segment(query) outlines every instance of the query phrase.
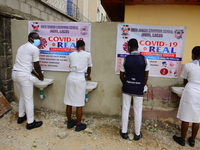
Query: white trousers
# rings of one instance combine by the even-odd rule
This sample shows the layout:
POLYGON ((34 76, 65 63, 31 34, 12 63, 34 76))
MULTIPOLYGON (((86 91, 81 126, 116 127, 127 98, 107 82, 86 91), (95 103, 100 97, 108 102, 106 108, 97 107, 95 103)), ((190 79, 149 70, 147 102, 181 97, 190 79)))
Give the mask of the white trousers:
POLYGON ((135 133, 136 135, 140 135, 141 126, 142 118, 142 109, 143 101, 143 97, 131 96, 132 95, 124 94, 123 92, 122 98, 123 96, 122 105, 122 133, 127 133, 128 129, 128 122, 129 114, 131 103, 131 98, 133 97, 133 102, 134 108, 133 106, 134 112, 134 119, 135 129, 135 133))
POLYGON ((36 77, 34 77, 28 74, 21 72, 13 71, 12 74, 12 78, 15 83, 20 94, 19 107, 19 117, 23 117, 25 114, 26 111, 27 119, 27 123, 32 123, 34 120, 34 111, 33 94, 33 84, 32 79, 36 77))

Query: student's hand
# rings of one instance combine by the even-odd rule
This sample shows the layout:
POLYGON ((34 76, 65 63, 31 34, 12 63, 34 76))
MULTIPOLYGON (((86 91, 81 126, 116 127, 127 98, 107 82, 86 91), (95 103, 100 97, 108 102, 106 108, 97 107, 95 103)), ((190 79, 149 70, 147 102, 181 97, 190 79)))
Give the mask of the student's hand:
POLYGON ((42 81, 44 80, 44 76, 38 76, 38 79, 42 81))
POLYGON ((44 77, 42 77, 40 78, 38 79, 42 81, 44 80, 44 77))
POLYGON ((91 81, 91 77, 88 77, 85 79, 91 81))

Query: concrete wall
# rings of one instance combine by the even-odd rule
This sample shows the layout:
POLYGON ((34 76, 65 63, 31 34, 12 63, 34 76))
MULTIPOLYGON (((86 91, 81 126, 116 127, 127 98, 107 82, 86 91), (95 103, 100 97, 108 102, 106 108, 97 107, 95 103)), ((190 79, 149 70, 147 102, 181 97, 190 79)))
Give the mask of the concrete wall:
MULTIPOLYGON (((117 29, 117 23, 92 23, 91 42, 91 51, 93 62, 92 72, 91 76, 93 81, 97 81, 98 85, 97 89, 89 93, 89 101, 84 108, 84 113, 91 114, 111 116, 121 115, 121 87, 122 85, 118 75, 114 74, 115 66, 116 47, 117 29)), ((43 90, 48 97, 42 100, 39 97, 39 89, 35 88, 34 96, 36 108, 44 107, 58 111, 65 111, 65 106, 63 102, 64 93, 65 87, 65 83, 68 73, 66 72, 61 72, 45 71, 44 74, 46 78, 54 78, 54 83, 48 87, 43 90)), ((148 82, 150 88, 149 92, 146 96, 146 100, 144 102, 144 107, 157 109, 162 108, 162 110, 170 110, 177 106, 173 103, 169 105, 167 102, 169 97, 169 87, 174 83, 175 79, 165 78, 150 78, 148 82), (160 87, 165 87, 165 91, 160 91, 160 87)), ((12 20, 12 29, 13 61, 17 50, 19 46, 27 41, 27 37, 28 31, 27 21, 22 21, 12 20), (20 32, 22 28, 24 32, 20 32), (20 34, 20 39, 18 38, 20 34)), ((15 87, 15 95, 17 100, 19 96, 15 87)))
POLYGON ((183 64, 187 63, 191 61, 191 51, 194 46, 200 45, 199 38, 200 30, 199 25, 200 27, 200 21, 199 17, 200 11, 200 6, 196 5, 127 5, 125 8, 125 23, 139 24, 152 25, 157 25, 178 26, 186 26, 186 36, 185 49, 183 57, 183 64))

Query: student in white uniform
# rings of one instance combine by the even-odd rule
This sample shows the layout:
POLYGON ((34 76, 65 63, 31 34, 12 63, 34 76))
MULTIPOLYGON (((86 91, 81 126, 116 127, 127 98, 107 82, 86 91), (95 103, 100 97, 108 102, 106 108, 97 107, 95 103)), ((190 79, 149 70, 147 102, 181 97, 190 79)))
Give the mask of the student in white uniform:
POLYGON ((127 139, 128 137, 128 119, 131 102, 132 97, 133 98, 134 108, 134 117, 135 129, 134 140, 138 140, 142 137, 142 133, 140 132, 142 119, 142 114, 143 96, 144 86, 146 85, 148 77, 148 74, 150 66, 148 60, 142 55, 138 52, 138 41, 135 39, 130 39, 128 42, 128 50, 130 54, 130 55, 126 56, 122 62, 121 64, 120 71, 120 77, 122 84, 123 82, 122 93, 123 91, 122 100, 122 129, 120 130, 120 134, 123 139, 127 139))
POLYGON ((20 46, 17 52, 15 63, 13 67, 12 76, 12 78, 18 89, 20 93, 19 108, 19 115, 17 123, 20 124, 24 122, 27 118, 27 123, 26 128, 30 130, 31 129, 39 127, 44 123, 41 121, 35 121, 34 118, 34 112, 33 91, 33 80, 36 78, 30 74, 33 73, 39 80, 43 80, 44 78, 42 73, 41 72, 41 68, 39 64, 39 49, 36 47, 40 45, 40 38, 38 34, 34 32, 33 32, 28 35, 28 41, 25 45, 20 46))
POLYGON ((86 85, 85 72, 87 72, 87 80, 91 80, 90 73, 91 75, 92 60, 91 55, 90 53, 85 51, 85 43, 83 40, 79 40, 76 44, 77 50, 73 52, 69 55, 69 62, 70 72, 68 77, 66 81, 66 86, 65 91, 64 102, 67 106, 66 107, 66 113, 68 121, 67 124, 67 128, 72 128, 76 125, 75 131, 80 131, 86 129, 87 125, 83 123, 81 123, 82 115, 82 108, 85 104, 85 92, 86 85), (76 109, 76 114, 77 120, 73 120, 71 117, 72 111, 72 106, 77 108, 76 109))
POLYGON ((175 134, 173 138, 176 142, 182 146, 185 146, 185 140, 189 124, 189 122, 192 122, 192 135, 188 138, 188 142, 191 147, 195 147, 195 139, 199 129, 200 117, 200 46, 197 46, 192 49, 192 56, 193 62, 185 64, 181 73, 181 77, 184 78, 184 83, 185 87, 179 105, 177 117, 182 121, 181 128, 181 137, 177 137, 175 134))

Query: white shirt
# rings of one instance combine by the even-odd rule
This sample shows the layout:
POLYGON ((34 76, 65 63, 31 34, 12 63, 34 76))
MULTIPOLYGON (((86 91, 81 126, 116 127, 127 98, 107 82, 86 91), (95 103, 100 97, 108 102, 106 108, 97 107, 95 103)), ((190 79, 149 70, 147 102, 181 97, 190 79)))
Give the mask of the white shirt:
POLYGON ((194 83, 200 84, 200 68, 199 63, 196 64, 192 63, 189 63, 185 64, 182 70, 180 77, 181 77, 188 80, 189 81, 187 82, 194 83))
POLYGON ((88 67, 92 67, 93 65, 92 66, 92 61, 91 54, 88 52, 82 50, 78 52, 79 51, 76 51, 72 52, 69 56, 70 70, 72 72, 77 72, 82 73, 86 72, 88 67))
POLYGON ((19 47, 18 51, 17 52, 15 63, 13 67, 13 70, 19 71, 27 73, 31 73, 33 69, 33 62, 35 62, 39 61, 39 53, 40 53, 38 48, 29 42, 27 42, 27 43, 19 47))
MULTIPOLYGON (((124 59, 122 59, 120 66, 120 70, 121 72, 125 72, 124 63, 124 59)), ((149 71, 150 69, 150 64, 147 58, 145 56, 146 62, 146 66, 145 71, 149 71)), ((140 53, 138 51, 134 51, 131 53, 140 53)))

